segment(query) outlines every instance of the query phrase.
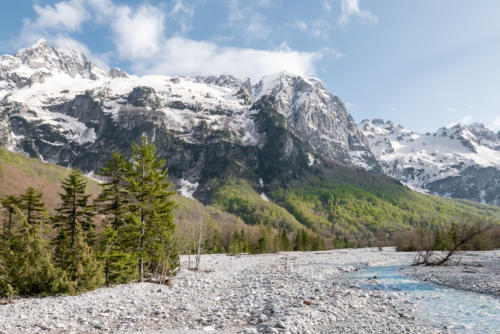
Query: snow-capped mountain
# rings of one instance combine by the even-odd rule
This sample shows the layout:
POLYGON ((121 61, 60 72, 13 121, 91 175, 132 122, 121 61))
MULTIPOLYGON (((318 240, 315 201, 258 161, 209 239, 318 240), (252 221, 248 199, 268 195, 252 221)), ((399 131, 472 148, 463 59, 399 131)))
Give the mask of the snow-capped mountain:
POLYGON ((258 159, 263 154, 282 154, 283 158, 296 160, 298 164, 313 165, 320 162, 319 157, 337 160, 345 164, 376 171, 381 170, 363 136, 339 99, 328 92, 319 80, 283 73, 263 78, 253 86, 248 79, 236 78, 230 75, 188 78, 151 75, 141 77, 130 75, 119 69, 102 70, 81 54, 72 50, 51 47, 46 41, 40 40, 31 47, 20 50, 14 55, 0 56, 0 145, 61 165, 77 167, 88 172, 97 170, 115 147, 126 151, 131 141, 146 133, 168 160, 171 173, 184 182, 195 184, 208 174, 214 175, 213 166, 208 165, 215 155, 224 156, 226 165, 218 167, 224 169, 231 168, 245 174, 243 165, 251 165, 252 173, 269 163, 258 159), (285 129, 287 134, 279 141, 283 131, 273 132, 277 126, 285 129), (266 152, 271 147, 275 147, 273 152, 266 152))
POLYGON ((458 124, 448 128, 444 127, 439 129, 434 133, 421 134, 410 131, 401 126, 395 126, 392 122, 377 119, 362 121, 358 126, 368 141, 371 149, 382 167, 384 173, 397 179, 414 189, 448 197, 468 199, 484 203, 500 205, 500 132, 496 133, 477 123, 469 125, 458 124))

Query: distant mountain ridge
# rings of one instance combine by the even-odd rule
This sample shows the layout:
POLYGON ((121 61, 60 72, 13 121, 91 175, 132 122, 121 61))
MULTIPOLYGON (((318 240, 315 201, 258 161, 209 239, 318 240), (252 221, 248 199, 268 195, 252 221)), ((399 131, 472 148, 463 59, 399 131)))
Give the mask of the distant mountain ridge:
POLYGON ((457 124, 448 128, 444 127, 439 129, 434 133, 422 134, 410 131, 401 126, 395 126, 391 121, 375 120, 363 120, 358 127, 368 141, 371 149, 382 167, 384 173, 397 179, 414 189, 447 197, 467 199, 488 204, 500 205, 500 132, 496 133, 488 129, 484 125, 476 123, 468 125, 457 124))
POLYGON ((125 127, 130 127, 133 118, 139 113, 148 114, 178 138, 188 142, 196 142, 192 131, 204 122, 211 131, 230 131, 232 137, 227 139, 245 146, 261 146, 262 134, 257 132, 251 118, 255 111, 252 106, 265 96, 274 95, 276 109, 285 116, 288 125, 314 148, 318 154, 352 165, 360 165, 368 169, 378 169, 377 163, 357 129, 354 121, 338 98, 330 94, 318 80, 303 78, 286 73, 264 78, 253 87, 248 79, 239 79, 229 75, 216 77, 174 78, 163 76, 133 77, 118 69, 102 70, 76 51, 53 48, 42 39, 31 47, 20 50, 13 56, 1 56, 0 61, 0 98, 4 121, 9 117, 11 136, 3 132, 3 144, 18 151, 22 150, 31 155, 38 153, 40 157, 50 161, 68 165, 73 163, 75 158, 54 150, 55 146, 70 146, 94 143, 100 136, 96 118, 111 117, 112 121, 125 127), (54 132, 53 139, 44 138, 45 146, 21 131, 13 117, 31 124, 37 123, 37 129, 50 126, 44 133, 54 132), (101 116, 92 118, 80 112, 72 113, 84 99, 101 109, 101 116))
POLYGON ((327 167, 332 160, 353 168, 359 168, 379 174, 384 173, 419 191, 499 205, 499 164, 497 159, 500 136, 479 125, 441 130, 434 137, 447 139, 453 146, 446 146, 446 156, 433 151, 427 154, 414 147, 408 151, 402 149, 423 136, 378 120, 356 124, 340 99, 329 92, 319 80, 286 73, 267 76, 254 85, 247 79, 227 75, 186 78, 151 75, 141 77, 130 75, 119 69, 101 69, 79 52, 63 48, 54 48, 42 39, 30 47, 0 58, 0 146, 59 165, 78 168, 87 173, 96 172, 108 158, 112 149, 130 150, 130 143, 144 134, 157 145, 163 157, 167 158, 169 169, 183 195, 206 201, 213 190, 210 185, 211 180, 234 176, 247 179, 256 185, 283 184, 327 167))

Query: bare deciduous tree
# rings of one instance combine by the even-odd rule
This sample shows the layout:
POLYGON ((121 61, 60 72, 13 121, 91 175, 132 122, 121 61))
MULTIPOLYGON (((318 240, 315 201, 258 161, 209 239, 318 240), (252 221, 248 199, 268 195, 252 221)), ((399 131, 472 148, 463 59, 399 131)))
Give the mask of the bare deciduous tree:
POLYGON ((483 220, 479 220, 472 224, 467 224, 463 222, 453 222, 447 227, 442 229, 428 230, 422 228, 417 231, 419 248, 416 256, 413 262, 413 266, 423 265, 430 266, 440 266, 445 264, 456 255, 467 248, 473 240, 482 236, 494 226, 483 220), (443 256, 436 255, 436 250, 444 250, 443 256))

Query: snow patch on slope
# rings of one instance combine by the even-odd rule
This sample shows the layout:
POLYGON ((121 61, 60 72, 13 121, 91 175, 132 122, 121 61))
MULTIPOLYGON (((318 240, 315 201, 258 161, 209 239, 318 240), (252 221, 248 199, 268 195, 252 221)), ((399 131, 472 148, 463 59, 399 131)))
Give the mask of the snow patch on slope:
MULTIPOLYGON (((458 176, 466 168, 472 166, 500 168, 500 150, 493 147, 500 147, 500 138, 495 142, 495 134, 489 130, 488 145, 482 144, 482 138, 475 135, 467 126, 458 125, 448 128, 441 128, 434 133, 419 134, 408 130, 400 126, 396 126, 390 121, 385 122, 381 120, 365 120, 359 124, 359 128, 367 139, 371 149, 376 158, 380 162, 385 173, 398 179, 413 189, 426 192, 426 184, 452 176, 458 176)), ((476 130, 479 125, 475 125, 476 130)))
POLYGON ((197 188, 198 188, 199 184, 198 182, 194 183, 184 179, 180 179, 178 182, 179 188, 178 187, 178 192, 183 196, 187 198, 193 199, 193 195, 197 188))

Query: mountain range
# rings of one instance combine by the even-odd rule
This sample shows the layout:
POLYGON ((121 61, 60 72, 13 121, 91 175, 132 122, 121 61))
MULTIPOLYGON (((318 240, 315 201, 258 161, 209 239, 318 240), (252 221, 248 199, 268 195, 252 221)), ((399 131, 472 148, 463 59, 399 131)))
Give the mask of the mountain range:
POLYGON ((484 125, 476 123, 468 125, 458 124, 448 127, 439 128, 436 132, 422 134, 413 132, 401 126, 395 126, 391 121, 375 120, 363 120, 359 125, 359 129, 364 135, 369 144, 371 150, 380 164, 384 173, 399 180, 413 189, 446 197, 466 199, 500 206, 500 132, 496 133, 488 129, 484 125))
POLYGON ((499 205, 500 194, 500 136, 478 124, 439 129, 435 134, 417 134, 388 122, 378 120, 355 122, 340 99, 329 92, 319 80, 286 73, 268 76, 253 84, 249 80, 228 75, 199 77, 135 76, 116 68, 101 69, 82 54, 70 49, 52 47, 42 39, 30 47, 0 58, 0 146, 54 164, 79 169, 93 177, 115 149, 130 153, 130 143, 145 135, 156 145, 162 157, 166 158, 170 176, 175 180, 179 193, 238 215, 247 223, 268 223, 277 228, 302 226, 324 235, 353 236, 367 239, 381 229, 388 235, 398 229, 424 219, 436 219, 435 210, 441 210, 441 219, 469 212, 484 212, 498 216, 498 211, 463 201, 448 201, 410 191, 407 187, 423 192, 499 205))

